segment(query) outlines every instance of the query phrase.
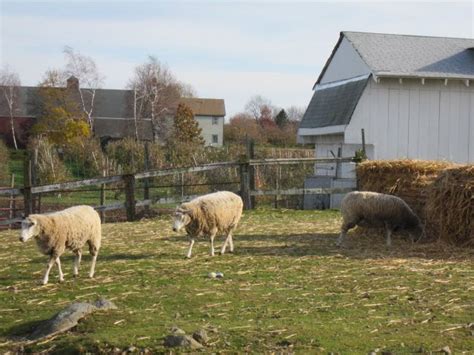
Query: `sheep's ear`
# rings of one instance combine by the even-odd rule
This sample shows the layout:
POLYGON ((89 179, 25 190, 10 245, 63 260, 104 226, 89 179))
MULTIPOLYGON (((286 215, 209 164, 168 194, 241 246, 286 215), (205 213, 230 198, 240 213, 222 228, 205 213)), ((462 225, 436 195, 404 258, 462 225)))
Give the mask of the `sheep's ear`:
POLYGON ((189 209, 182 209, 182 213, 189 215, 191 214, 191 210, 189 209))

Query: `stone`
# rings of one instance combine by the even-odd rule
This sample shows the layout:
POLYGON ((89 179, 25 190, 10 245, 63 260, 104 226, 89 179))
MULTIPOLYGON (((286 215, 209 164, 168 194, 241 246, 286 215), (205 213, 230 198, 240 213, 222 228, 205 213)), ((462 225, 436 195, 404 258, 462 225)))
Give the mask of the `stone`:
POLYGON ((175 335, 185 335, 185 331, 176 326, 173 326, 171 329, 171 333, 175 335))
POLYGON ((48 320, 41 322, 27 338, 30 340, 36 340, 54 335, 68 330, 76 326, 81 319, 98 310, 104 310, 115 309, 117 308, 112 302, 102 299, 93 304, 91 303, 77 302, 70 305, 58 313, 48 320))
POLYGON ((209 338, 206 331, 203 329, 199 329, 192 334, 192 337, 198 342, 204 345, 208 343, 209 339, 209 338))
POLYGON ((191 337, 186 335, 169 335, 165 337, 164 342, 164 346, 169 347, 182 347, 191 349, 195 350, 197 349, 201 349, 203 346, 191 337))
POLYGON ((449 346, 446 346, 444 347, 439 351, 447 355, 451 355, 452 353, 452 352, 449 346))

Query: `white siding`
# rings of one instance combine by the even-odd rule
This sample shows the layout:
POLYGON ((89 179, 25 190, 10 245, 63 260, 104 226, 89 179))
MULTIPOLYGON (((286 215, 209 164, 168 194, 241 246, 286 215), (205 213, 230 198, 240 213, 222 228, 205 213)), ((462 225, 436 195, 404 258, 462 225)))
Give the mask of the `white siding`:
POLYGON ((194 116, 202 130, 202 136, 204 139, 207 146, 223 146, 223 135, 224 117, 200 116, 194 116), (217 139, 218 139, 217 143, 213 143, 213 135, 217 135, 217 139))
POLYGON ((334 55, 323 76, 320 82, 321 84, 351 78, 370 73, 369 69, 355 50, 350 42, 345 38, 343 38, 338 49, 334 55))
POLYGON ((402 158, 446 160, 463 163, 468 162, 474 162, 474 87, 466 87, 461 81, 450 81, 445 86, 442 80, 426 80, 425 85, 421 84, 420 80, 412 80, 404 79, 402 85, 396 80, 382 78, 380 84, 370 81, 355 110, 351 121, 347 127, 344 136, 344 144, 361 144, 361 128, 365 128, 366 144, 373 144, 375 149, 374 155, 376 159, 387 159, 402 158))

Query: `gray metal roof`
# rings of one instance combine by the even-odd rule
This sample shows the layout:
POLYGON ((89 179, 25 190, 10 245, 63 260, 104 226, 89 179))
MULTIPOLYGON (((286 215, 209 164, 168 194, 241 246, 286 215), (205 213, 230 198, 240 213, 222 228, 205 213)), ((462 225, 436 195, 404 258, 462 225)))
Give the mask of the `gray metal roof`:
POLYGON ((349 123, 353 112, 367 84, 369 77, 365 76, 361 78, 357 78, 343 82, 339 85, 332 84, 319 86, 315 91, 301 122, 298 128, 318 128, 330 126, 345 125, 349 123))
POLYGON ((453 38, 371 33, 343 31, 340 36, 345 36, 368 66, 374 75, 381 76, 441 78, 474 79, 474 38, 453 38))
MULTIPOLYGON (((133 90, 96 89, 93 117, 120 118, 133 118, 133 90)), ((196 116, 225 116, 225 104, 223 99, 185 98, 179 100, 192 108, 196 116)), ((36 117, 39 100, 38 91, 38 87, 19 86, 18 90, 19 96, 19 104, 15 112, 16 117, 36 117)), ((89 103, 91 98, 90 90, 81 88, 86 105, 86 107, 90 107, 89 103)), ((0 116, 8 116, 8 110, 4 103, 0 99, 0 116)), ((58 88, 59 91, 66 88, 58 88)))

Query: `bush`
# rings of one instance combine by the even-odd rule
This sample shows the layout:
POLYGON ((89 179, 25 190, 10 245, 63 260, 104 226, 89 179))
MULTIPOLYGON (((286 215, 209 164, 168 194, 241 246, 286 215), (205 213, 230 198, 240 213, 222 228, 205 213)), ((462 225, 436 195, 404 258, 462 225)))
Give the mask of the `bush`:
POLYGON ((3 140, 0 139, 0 185, 4 185, 8 184, 9 176, 9 151, 3 140))
POLYGON ((90 178, 102 176, 103 170, 106 169, 106 157, 101 148, 99 139, 95 138, 87 138, 83 140, 78 140, 68 145, 64 149, 64 160, 75 177, 84 178, 90 178))
MULTIPOLYGON (((112 142, 107 145, 106 151, 107 155, 113 166, 115 166, 114 173, 118 174, 125 173, 133 173, 145 170, 145 143, 141 141, 137 141, 132 138, 126 138, 121 140, 112 142)), ((157 143, 148 143, 149 161, 148 170, 159 169, 165 167, 165 155, 162 147, 157 143)))
POLYGON ((67 169, 64 163, 60 158, 57 149, 46 139, 38 138, 30 141, 29 149, 31 150, 38 149, 38 159, 36 169, 36 174, 39 184, 46 184, 66 181, 71 179, 71 175, 67 169))

